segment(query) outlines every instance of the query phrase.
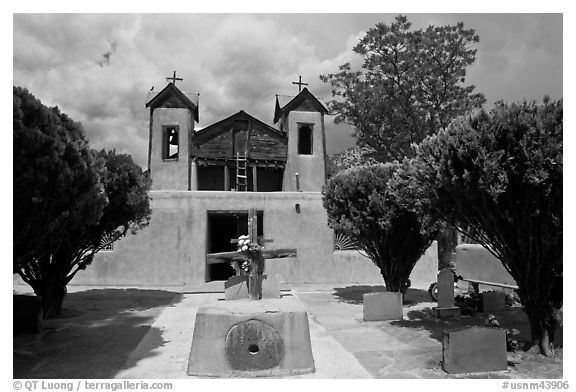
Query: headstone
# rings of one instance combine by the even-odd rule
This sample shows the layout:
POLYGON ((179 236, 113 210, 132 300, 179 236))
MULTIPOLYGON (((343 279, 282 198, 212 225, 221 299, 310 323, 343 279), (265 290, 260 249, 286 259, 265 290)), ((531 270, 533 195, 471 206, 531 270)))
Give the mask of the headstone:
POLYGON ((445 372, 453 374, 458 373, 470 373, 489 372, 507 370, 506 332, 504 329, 491 327, 474 327, 455 331, 444 331, 442 355, 442 367, 445 372))
POLYGON ((377 293, 368 293, 363 295, 363 320, 368 321, 403 320, 402 292, 379 292, 377 293))
POLYGON ((506 295, 504 292, 496 291, 486 292, 482 293, 482 312, 488 313, 504 311, 506 307, 506 295))
POLYGON ((279 280, 272 276, 268 275, 262 275, 262 298, 281 298, 280 289, 280 284, 279 280))
POLYGON ((229 301, 230 300, 245 299, 249 298, 249 295, 247 285, 247 276, 231 276, 225 283, 225 300, 229 301))
POLYGON ((434 309, 438 318, 453 317, 460 315, 460 308, 455 306, 454 297, 454 272, 449 268, 445 268, 438 273, 437 280, 438 304, 434 309))

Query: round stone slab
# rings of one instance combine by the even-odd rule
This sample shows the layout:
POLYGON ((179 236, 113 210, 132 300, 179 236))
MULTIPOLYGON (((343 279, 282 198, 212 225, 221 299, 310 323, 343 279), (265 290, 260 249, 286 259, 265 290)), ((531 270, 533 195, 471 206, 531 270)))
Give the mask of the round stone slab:
POLYGON ((226 358, 231 368, 235 370, 252 371, 269 369, 278 366, 284 354, 284 343, 278 332, 271 326, 259 320, 252 319, 234 325, 229 331, 226 337, 225 350, 226 358))
POLYGON ((260 300, 241 299, 232 301, 220 301, 216 299, 199 308, 196 313, 187 374, 192 376, 225 377, 272 377, 304 374, 316 371, 312 354, 307 312, 300 301, 289 295, 281 298, 267 298, 260 300), (253 370, 241 370, 251 367, 253 370), (282 351, 279 347, 282 341, 282 351))

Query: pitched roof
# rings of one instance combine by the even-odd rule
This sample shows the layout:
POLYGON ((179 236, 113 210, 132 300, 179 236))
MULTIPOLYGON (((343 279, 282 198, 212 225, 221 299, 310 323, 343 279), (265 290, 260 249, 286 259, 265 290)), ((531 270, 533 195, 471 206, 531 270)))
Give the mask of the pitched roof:
POLYGON ((248 119, 253 122, 257 124, 266 130, 280 137, 286 137, 285 133, 261 121, 247 113, 243 110, 242 110, 230 116, 208 126, 194 133, 193 138, 196 139, 208 139, 216 135, 220 129, 221 130, 223 126, 236 120, 241 119, 248 119))
POLYGON ((199 122, 199 113, 198 109, 199 103, 199 94, 195 93, 184 93, 172 83, 168 83, 161 91, 157 92, 150 91, 147 96, 146 100, 145 107, 155 108, 160 106, 168 100, 169 98, 174 97, 178 102, 192 111, 196 122, 199 122))
POLYGON ((280 119, 283 114, 295 109, 296 108, 306 101, 310 102, 317 111, 324 114, 328 113, 326 106, 319 100, 305 87, 299 94, 294 97, 279 95, 276 96, 276 101, 274 118, 273 122, 276 123, 280 119))

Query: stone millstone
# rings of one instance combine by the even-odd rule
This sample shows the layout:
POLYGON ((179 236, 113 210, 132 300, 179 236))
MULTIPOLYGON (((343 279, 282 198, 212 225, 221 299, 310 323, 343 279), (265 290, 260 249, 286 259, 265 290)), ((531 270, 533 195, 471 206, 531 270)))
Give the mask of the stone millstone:
POLYGON ((312 354, 309 327, 307 313, 301 303, 291 296, 285 296, 278 299, 271 298, 259 300, 216 301, 201 307, 197 310, 187 374, 194 376, 229 377, 271 377, 311 373, 315 371, 314 360, 312 354))
POLYGON ((235 325, 230 329, 226 338, 225 349, 226 358, 229 364, 232 369, 248 371, 269 369, 278 366, 284 354, 284 344, 282 339, 276 330, 262 321, 256 320, 249 320, 235 325))

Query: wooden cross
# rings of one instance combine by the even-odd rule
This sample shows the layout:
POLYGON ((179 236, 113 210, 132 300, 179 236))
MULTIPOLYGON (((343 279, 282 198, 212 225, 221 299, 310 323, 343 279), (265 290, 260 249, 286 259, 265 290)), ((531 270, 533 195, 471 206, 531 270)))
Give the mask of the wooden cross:
MULTIPOLYGON (((292 257, 297 257, 297 249, 278 249, 272 250, 264 249, 261 253, 261 258, 257 257, 249 260, 250 264, 250 272, 248 278, 248 286, 250 299, 262 299, 262 275, 264 271, 265 259, 272 259, 292 257)), ((243 270, 237 265, 247 260, 246 256, 238 252, 221 252, 215 253, 207 254, 207 264, 217 264, 227 262, 236 264, 235 269, 237 275, 243 275, 243 270)), ((260 244, 274 242, 270 239, 263 239, 259 242, 257 235, 258 230, 257 225, 257 214, 256 209, 250 209, 248 216, 248 234, 250 243, 254 243, 258 242, 260 244)), ((230 243, 237 243, 238 239, 232 239, 230 243)))
POLYGON ((170 83, 175 84, 176 81, 180 81, 184 80, 181 78, 177 78, 176 76, 176 72, 175 70, 172 77, 166 77, 166 80, 169 81, 171 80, 172 82, 170 83))
POLYGON ((305 83, 301 82, 301 76, 299 76, 299 81, 297 82, 292 82, 292 84, 300 85, 299 86, 299 92, 301 92, 302 85, 306 85, 307 87, 308 83, 305 83))

